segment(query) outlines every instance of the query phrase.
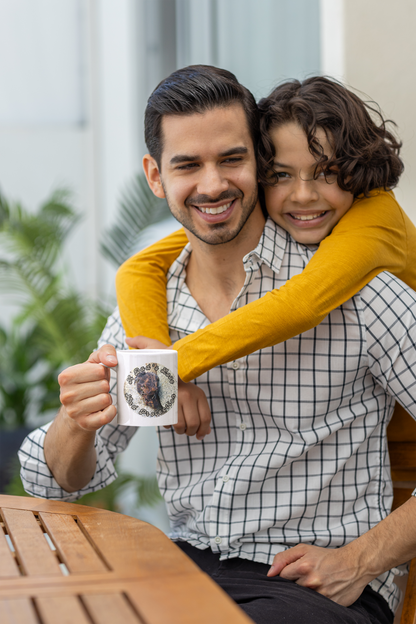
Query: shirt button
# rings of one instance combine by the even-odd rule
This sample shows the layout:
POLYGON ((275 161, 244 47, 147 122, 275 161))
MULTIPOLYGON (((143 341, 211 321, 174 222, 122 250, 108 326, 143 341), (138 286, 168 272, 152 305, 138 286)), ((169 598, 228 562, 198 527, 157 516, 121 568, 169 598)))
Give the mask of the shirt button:
POLYGON ((216 544, 220 544, 222 542, 222 538, 218 536, 214 538, 216 539, 214 540, 216 544))
POLYGON ((232 364, 232 367, 234 370, 238 370, 240 366, 239 362, 238 361, 234 361, 232 364))
POLYGON ((242 431, 246 430, 247 426, 247 424, 243 422, 243 423, 240 424, 239 427, 241 431, 242 431))
POLYGON ((228 475, 224 475, 222 478, 223 482, 225 483, 229 481, 230 477, 228 475))

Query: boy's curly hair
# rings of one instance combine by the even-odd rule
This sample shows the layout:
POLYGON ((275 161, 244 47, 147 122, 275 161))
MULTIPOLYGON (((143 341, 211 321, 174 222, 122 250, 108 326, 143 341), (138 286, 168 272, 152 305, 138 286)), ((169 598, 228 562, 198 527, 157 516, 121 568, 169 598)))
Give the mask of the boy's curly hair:
POLYGON ((302 127, 306 135, 310 151, 316 159, 315 177, 322 170, 334 169, 338 171, 337 182, 341 189, 353 193, 354 197, 363 194, 367 196, 372 189, 379 188, 390 189, 395 187, 404 168, 399 152, 402 145, 386 127, 387 123, 395 123, 384 119, 378 106, 374 102, 368 103, 363 101, 343 85, 331 79, 319 76, 306 79, 302 82, 295 80, 283 83, 274 89, 270 95, 259 101, 261 138, 259 152, 259 179, 263 185, 273 185, 279 182, 277 176, 273 171, 273 164, 276 153, 270 134, 271 130, 286 123, 295 122, 302 127), (334 151, 330 157, 326 156, 316 134, 317 128, 323 128, 334 151))

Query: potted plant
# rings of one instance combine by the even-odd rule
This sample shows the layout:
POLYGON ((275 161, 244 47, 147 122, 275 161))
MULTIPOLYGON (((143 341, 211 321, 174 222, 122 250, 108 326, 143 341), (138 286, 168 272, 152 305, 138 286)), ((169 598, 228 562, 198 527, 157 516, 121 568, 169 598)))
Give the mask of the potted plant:
MULTIPOLYGON (((80 219, 71 204, 70 195, 64 191, 57 191, 34 212, 27 211, 18 203, 10 203, 0 193, 0 293, 18 306, 18 313, 10 324, 0 326, 0 492, 8 486, 10 493, 22 494, 22 488, 16 471, 16 453, 27 432, 50 419, 59 408, 58 373, 65 367, 85 360, 94 348, 109 313, 101 304, 82 295, 71 284, 68 271, 63 261, 63 247, 68 236, 80 219)), ((116 223, 104 235, 101 247, 102 253, 117 266, 133 252, 146 244, 146 228, 170 215, 165 201, 156 199, 148 188, 143 175, 137 175, 123 193, 116 223)), ((101 504, 115 508, 116 493, 133 483, 141 500, 154 501, 160 498, 155 480, 122 474, 106 492, 90 496, 91 500, 102 498, 101 504)))

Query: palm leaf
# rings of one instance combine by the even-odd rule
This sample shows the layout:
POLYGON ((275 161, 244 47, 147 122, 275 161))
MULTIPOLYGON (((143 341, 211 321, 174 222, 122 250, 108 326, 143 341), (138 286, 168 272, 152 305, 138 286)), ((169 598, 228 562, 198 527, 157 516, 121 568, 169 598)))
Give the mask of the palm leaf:
POLYGON ((157 198, 149 188, 144 174, 137 174, 122 194, 116 222, 104 232, 100 246, 102 253, 107 257, 117 266, 121 264, 136 251, 145 245, 144 241, 146 228, 171 216, 166 200, 157 198))
POLYGON ((22 424, 30 413, 42 413, 58 405, 57 373, 65 366, 84 361, 95 347, 109 311, 75 291, 68 282, 62 259, 63 243, 80 218, 70 206, 68 192, 56 192, 34 213, 29 213, 19 204, 10 204, 0 193, 0 291, 17 300, 20 308, 11 328, 0 332, 3 354, 9 353, 4 361, 9 363, 0 369, 0 425, 13 421, 17 424, 22 424), (42 374, 35 379, 31 378, 33 370, 41 370, 42 374), (27 354, 24 358, 19 357, 19 353, 27 354))

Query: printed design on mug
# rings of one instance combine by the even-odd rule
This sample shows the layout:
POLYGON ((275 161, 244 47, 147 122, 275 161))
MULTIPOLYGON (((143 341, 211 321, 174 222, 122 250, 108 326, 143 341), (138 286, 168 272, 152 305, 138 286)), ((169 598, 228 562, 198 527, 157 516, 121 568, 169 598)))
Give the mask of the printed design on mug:
POLYGON ((161 416, 170 410, 173 406, 177 397, 177 386, 174 375, 167 367, 156 363, 148 363, 142 366, 134 368, 128 375, 124 384, 124 397, 130 408, 142 416, 151 418, 161 416))

